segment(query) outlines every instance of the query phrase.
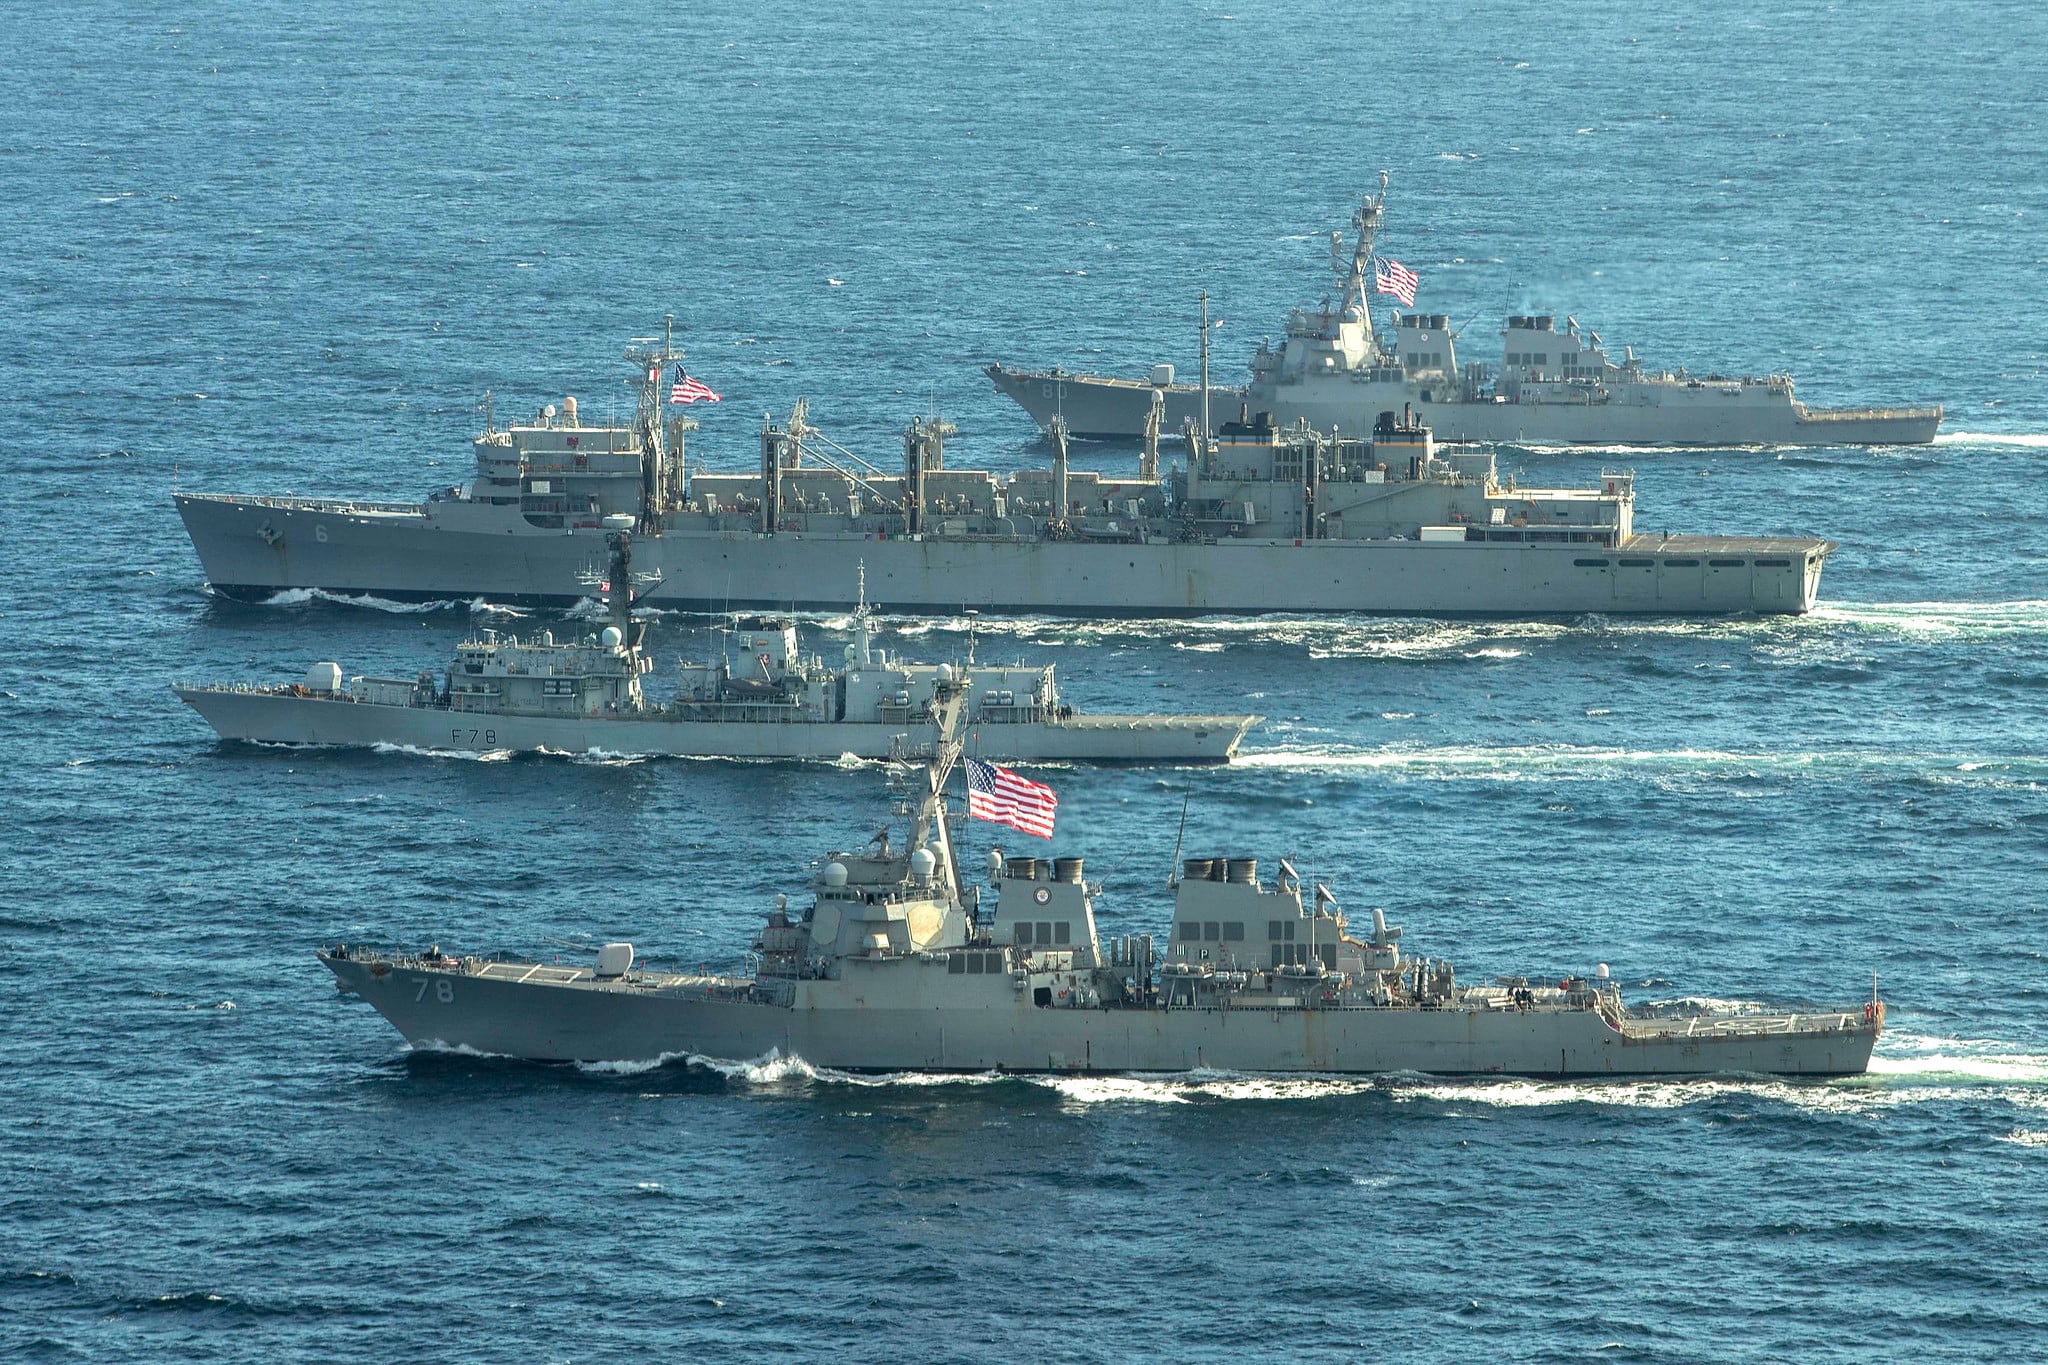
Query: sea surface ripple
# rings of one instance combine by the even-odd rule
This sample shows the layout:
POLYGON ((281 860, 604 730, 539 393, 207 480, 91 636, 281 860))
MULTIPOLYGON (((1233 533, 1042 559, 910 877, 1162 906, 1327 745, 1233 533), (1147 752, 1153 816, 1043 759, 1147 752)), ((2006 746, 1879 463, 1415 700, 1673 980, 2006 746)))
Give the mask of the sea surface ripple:
MULTIPOLYGON (((1434 6, 789 4, 444 6, 143 2, 10 8, 0 22, 8 496, 0 500, 0 1006, 0 1355, 28 1360, 1182 1359, 2036 1360, 2048 1341, 2048 532, 2041 78, 2048 12, 2007 5, 1434 6), (1394 171, 1387 241, 1482 360, 1506 311, 1568 312, 1657 365, 1794 374, 1813 403, 1945 402, 1943 438, 1915 450, 1504 451, 1522 479, 1572 483, 1633 465, 1642 528, 1833 537, 1820 610, 1800 619, 889 621, 890 649, 1046 658, 1085 708, 1255 709, 1270 717, 1230 771, 1057 768, 1062 852, 1088 852, 1108 932, 1159 931, 1183 793, 1190 851, 1284 856, 1469 974, 1612 967, 1633 1000, 1767 1006, 1861 1000, 1876 972, 1892 1021, 1867 1078, 1576 1085, 1427 1079, 849 1077, 786 1058, 569 1068, 411 1051, 312 961, 319 942, 403 942, 554 956, 620 936, 666 962, 734 964, 776 891, 798 893, 821 844, 859 845, 884 807, 875 766, 313 751, 220 744, 168 691, 172 678, 291 679, 317 658, 400 677, 436 663, 468 625, 517 623, 491 605, 213 599, 168 501, 172 487, 409 497, 461 481, 486 388, 501 418, 577 392, 591 415, 624 414, 619 348, 674 313, 694 371, 725 393, 692 445, 714 467, 751 463, 758 417, 807 396, 827 433, 884 464, 930 405, 959 422, 952 462, 1009 469, 1045 458, 1034 432, 976 373, 986 360, 1108 369, 1194 363, 1195 291, 1210 292, 1224 373, 1325 285, 1323 240, 1384 166, 1394 171)), ((659 659, 704 648, 703 621, 657 617, 659 659)))

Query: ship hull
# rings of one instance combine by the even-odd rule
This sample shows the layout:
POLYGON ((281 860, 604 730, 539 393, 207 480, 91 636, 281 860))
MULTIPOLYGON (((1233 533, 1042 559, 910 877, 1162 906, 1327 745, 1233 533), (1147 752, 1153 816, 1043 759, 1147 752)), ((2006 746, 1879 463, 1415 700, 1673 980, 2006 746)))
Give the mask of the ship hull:
POLYGON ((1207 1069, 1266 1073, 1367 1074, 1413 1072, 1570 1078, 1741 1072, 1822 1077, 1865 1072, 1878 1030, 1850 1015, 1801 1016, 1784 1029, 1711 1032, 1615 1029, 1590 1010, 1542 1014, 1503 1010, 1326 1009, 1064 1009, 1035 1007, 1024 994, 983 1009, 941 1008, 934 1001, 871 1009, 862 1002, 865 966, 851 962, 845 980, 798 983, 795 1005, 679 997, 625 987, 562 988, 322 955, 342 987, 373 1005, 416 1048, 461 1048, 537 1061, 642 1062, 684 1058, 743 1061, 780 1053, 823 1067, 853 1071, 1182 1072, 1207 1069))
MULTIPOLYGON (((1930 443, 1942 418, 1942 408, 1813 409, 1760 385, 1742 389, 1658 385, 1638 401, 1578 402, 1435 402, 1422 399, 1422 388, 1345 382, 1334 395, 1287 387, 1272 391, 1211 389, 1214 421, 1236 418, 1242 407, 1269 412, 1282 426, 1304 418, 1314 427, 1357 437, 1369 434, 1379 412, 1408 409, 1443 442, 1710 447, 1746 445, 1820 446, 1930 443)), ((1058 411, 1076 434, 1107 441, 1136 441, 1142 433, 1153 386, 1095 376, 990 369, 997 386, 1044 428, 1058 411)), ((1199 409, 1199 387, 1182 386, 1166 390, 1170 434, 1199 409)))
MULTIPOLYGON (((1048 428, 1056 414, 1064 421, 1070 435, 1081 440, 1128 441, 1141 438, 1155 391, 1165 396, 1160 431, 1166 438, 1177 438, 1188 423, 1201 424, 1201 385, 1180 384, 1160 386, 1134 381, 1051 372, 1016 371, 994 363, 985 369, 997 389, 1021 406, 1041 428, 1048 428)), ((1246 389, 1212 385, 1210 389, 1210 415, 1212 424, 1237 418, 1247 398, 1246 389)))
MULTIPOLYGON (((510 715, 391 705, 273 691, 178 685, 174 690, 225 739, 264 743, 365 747, 388 745, 434 752, 519 751, 787 759, 886 758, 907 724, 784 721, 774 722, 684 721, 653 716, 638 718, 510 715)), ((1167 717, 1098 715, 1035 723, 968 723, 962 731, 967 754, 992 760, 1160 763, 1227 763, 1255 718, 1248 716, 1167 717)))
MULTIPOLYGON (((635 543, 635 567, 662 579, 645 603, 685 611, 840 609, 845 586, 864 570, 869 595, 897 612, 955 613, 967 608, 1002 613, 1152 617, 1277 612, 1508 616, 1607 614, 1700 615, 1805 612, 1814 603, 1827 542, 1801 539, 1636 536, 1617 549, 1563 543, 1373 540, 1058 543, 997 537, 923 538, 804 531, 773 534, 673 529, 635 543)), ((403 511, 359 510, 343 504, 185 494, 176 499, 211 586, 226 596, 258 600, 291 588, 409 600, 474 599, 543 606, 566 606, 589 595, 588 576, 606 555, 601 532, 535 530, 486 522, 483 509, 429 504, 403 511)))

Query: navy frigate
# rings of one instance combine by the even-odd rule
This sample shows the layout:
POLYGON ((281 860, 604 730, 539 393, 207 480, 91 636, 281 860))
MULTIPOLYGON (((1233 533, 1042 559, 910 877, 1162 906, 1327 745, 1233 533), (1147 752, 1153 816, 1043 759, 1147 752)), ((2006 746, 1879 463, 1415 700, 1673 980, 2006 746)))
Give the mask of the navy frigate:
POLYGON ((1385 335, 1375 329, 1369 298, 1376 238, 1384 219, 1385 176, 1379 194, 1366 196, 1353 221, 1356 237, 1348 253, 1339 234, 1331 234, 1336 296, 1290 313, 1278 348, 1264 342, 1252 358, 1248 386, 1209 384, 1205 323, 1201 384, 1174 384, 1172 365, 1155 365, 1144 380, 988 365, 990 380, 1046 428, 1058 417, 1079 438, 1138 440, 1155 397, 1164 403, 1169 430, 1196 418, 1207 395, 1211 408, 1270 412, 1281 423, 1302 419, 1317 427, 1362 435, 1381 411, 1409 407, 1445 441, 1664 446, 1915 444, 1933 441, 1942 416, 1941 406, 1827 409, 1800 402, 1788 375, 1734 377, 1648 367, 1627 347, 1617 360, 1597 332, 1551 314, 1508 316, 1497 363, 1461 362, 1449 314, 1397 313, 1385 335))
POLYGON ((521 638, 487 630, 460 643, 446 669, 409 678, 353 677, 332 661, 314 663, 301 682, 285 684, 174 684, 174 691, 227 739, 278 744, 397 747, 435 752, 509 751, 814 759, 886 758, 904 727, 921 724, 940 685, 964 687, 966 750, 981 758, 1180 763, 1227 762, 1259 715, 1088 714, 1063 701, 1053 666, 976 661, 971 637, 965 661, 926 665, 893 657, 873 643, 872 612, 861 585, 842 664, 801 652, 794 619, 744 616, 734 620, 728 640, 738 650, 713 662, 682 662, 668 697, 649 697, 642 684, 653 665, 644 648, 645 619, 635 619, 630 518, 620 515, 608 529, 611 563, 595 587, 605 596, 609 623, 582 637, 557 640, 551 630, 521 638))
POLYGON ((763 421, 758 464, 736 472, 693 467, 685 456, 689 419, 664 419, 662 373, 678 351, 629 350, 639 405, 628 425, 586 426, 573 399, 476 439, 474 479, 414 503, 180 491, 175 500, 214 592, 253 601, 293 588, 406 600, 463 599, 563 607, 588 596, 582 579, 603 554, 606 518, 629 517, 641 563, 662 579, 652 604, 687 611, 836 609, 861 563, 873 591, 894 610, 1148 617, 1285 612, 1503 615, 1803 613, 1812 607, 1831 542, 1817 537, 1700 535, 1638 532, 1633 473, 1611 468, 1589 487, 1532 487, 1499 470, 1491 451, 1441 447, 1411 408, 1389 408, 1354 435, 1242 413, 1213 432, 1189 430, 1186 467, 1161 470, 1162 406, 1155 400, 1135 472, 1115 474, 1073 468, 1064 428, 1055 422, 1052 467, 1004 474, 953 466, 945 444, 954 427, 934 416, 912 422, 895 468, 869 461, 820 435, 801 401, 787 422, 763 421))
POLYGON ((330 946, 318 953, 341 989, 370 1003, 416 1048, 450 1048, 550 1062, 745 1061, 779 1054, 849 1071, 1181 1072, 1201 1068, 1278 1074, 1414 1072, 1580 1077, 1746 1073, 1834 1077, 1865 1072, 1884 1017, 1875 989, 1861 1004, 1768 1013, 1713 1011, 1678 1017, 1628 1007, 1605 964, 1553 979, 1510 976, 1470 984, 1445 960, 1409 956, 1379 909, 1356 932, 1330 891, 1301 877, 1284 859, 1269 882, 1251 857, 1181 859, 1177 847, 1174 910, 1167 936, 1101 934, 1083 858, 988 855, 986 877, 964 875, 956 857, 945 787, 961 751, 959 719, 967 688, 950 682, 931 699, 932 741, 904 777, 916 783, 901 841, 888 829, 861 850, 832 852, 818 866, 801 909, 779 894, 750 948, 751 972, 657 971, 627 942, 604 943, 590 965, 330 946))

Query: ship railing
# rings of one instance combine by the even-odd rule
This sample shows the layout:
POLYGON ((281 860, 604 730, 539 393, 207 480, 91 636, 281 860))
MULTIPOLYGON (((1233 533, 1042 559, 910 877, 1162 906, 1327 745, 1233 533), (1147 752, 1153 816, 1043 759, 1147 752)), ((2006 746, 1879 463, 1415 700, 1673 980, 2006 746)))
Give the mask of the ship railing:
POLYGON ((1800 420, 1810 423, 1848 422, 1876 420, 1915 420, 1939 415, 1939 407, 1907 408, 1885 407, 1827 409, 1808 407, 1803 410, 1800 420))
POLYGON ((1692 1016, 1681 1019, 1626 1018, 1626 1032, 1641 1037, 1655 1036, 1666 1037, 1707 1038, 1824 1032, 1853 1032, 1858 1026, 1858 1016, 1847 1012, 1828 1011, 1817 1013, 1792 1013, 1780 1015, 1692 1016))
POLYGON ((271 507, 287 510, 308 510, 329 512, 340 515, 352 514, 373 515, 422 515, 423 504, 367 501, 352 499, 329 499, 286 496, 237 494, 209 495, 229 504, 271 507))
MULTIPOLYGON (((177 689, 255 696, 291 696, 312 699, 352 702, 360 700, 350 689, 344 688, 327 691, 314 690, 300 683, 200 682, 173 680, 172 686, 177 689)), ((389 680, 404 681, 409 687, 412 680, 389 680)))

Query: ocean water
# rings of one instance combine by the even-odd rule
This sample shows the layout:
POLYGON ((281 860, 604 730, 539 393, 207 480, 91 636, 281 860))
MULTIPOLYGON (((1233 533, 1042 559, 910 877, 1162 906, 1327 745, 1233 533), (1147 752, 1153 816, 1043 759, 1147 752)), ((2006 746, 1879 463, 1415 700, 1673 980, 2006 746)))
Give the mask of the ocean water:
MULTIPOLYGON (((1970 1360, 2048 1355, 2048 582, 2042 302, 2048 295, 2041 12, 2006 4, 1438 5, 732 5, 147 4, 0 12, 4 469, 0 535, 0 1356, 33 1360, 1185 1359, 1970 1360), (485 389, 502 417, 577 392, 589 414, 625 411, 620 349, 673 313, 694 371, 723 392, 694 446, 714 464, 745 465, 760 415, 806 396, 829 435, 886 462, 907 419, 934 406, 959 422, 954 460, 1011 469, 1046 452, 976 371, 983 362, 1192 369, 1197 291, 1211 294, 1222 373, 1323 285, 1324 235, 1390 169, 1388 252, 1421 271, 1425 304, 1473 323, 1472 356, 1505 311, 1568 313, 1656 363, 1794 375, 1814 403, 1945 402, 1944 436, 1924 449, 1507 452, 1526 477, 1574 481, 1633 464, 1644 527, 1834 537, 1819 610, 1800 620, 980 622, 979 650, 1053 660, 1084 707, 1256 708, 1270 718, 1229 771, 1055 769, 1062 851, 1088 854, 1110 932, 1156 931, 1184 792, 1190 851, 1285 856, 1471 974, 1612 967, 1633 1001, 1856 1002, 1877 973, 1892 1022, 1865 1079, 1572 1085, 1427 1079, 844 1077, 787 1058, 659 1068, 549 1067, 408 1051, 369 1008, 335 993, 310 950, 336 938, 567 955, 614 936, 681 963, 733 963, 770 900, 884 811, 876 767, 353 753, 222 746, 167 690, 172 678, 288 678, 322 657, 378 673, 433 665, 487 604, 230 603, 210 598, 168 499, 176 486, 407 497, 460 480, 485 389)), ((890 621, 885 644, 931 658, 965 651, 966 620, 890 621)), ((657 618, 661 656, 695 650, 703 622, 657 618)))

